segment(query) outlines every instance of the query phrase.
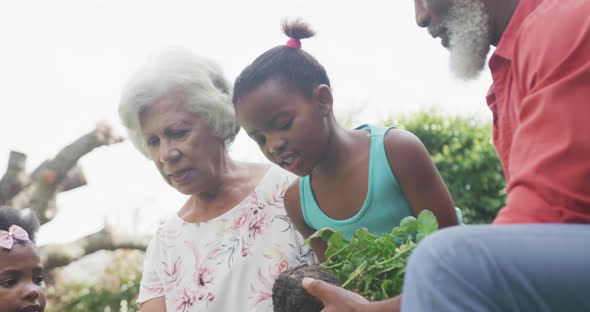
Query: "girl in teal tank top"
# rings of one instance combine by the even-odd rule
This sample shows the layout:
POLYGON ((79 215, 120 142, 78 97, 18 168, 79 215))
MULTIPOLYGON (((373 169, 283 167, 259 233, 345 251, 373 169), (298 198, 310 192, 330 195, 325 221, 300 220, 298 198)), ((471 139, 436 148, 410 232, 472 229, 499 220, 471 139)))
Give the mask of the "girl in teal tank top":
MULTIPOLYGON (((357 228, 364 227, 374 233, 390 232, 404 216, 417 215, 424 209, 431 210, 436 216, 441 227, 459 224, 453 202, 445 185, 422 143, 412 134, 403 130, 366 126, 352 130, 344 129, 337 124, 332 111, 333 97, 329 79, 323 66, 312 56, 301 49, 300 39, 311 37, 313 33, 306 24, 297 21, 284 25, 284 31, 290 38, 286 45, 280 45, 265 52, 241 72, 234 85, 233 101, 239 123, 251 138, 257 142, 261 150, 270 161, 301 177, 300 182, 290 186, 284 195, 285 208, 294 225, 304 237, 308 237, 321 227, 328 226, 336 230, 343 230, 348 238, 357 228)), ((326 247, 322 240, 315 239, 310 243, 322 261, 326 247)))
MULTIPOLYGON (((393 227, 398 226, 403 218, 414 215, 411 206, 405 197, 389 165, 384 147, 383 140, 385 134, 389 128, 365 124, 355 128, 359 130, 366 130, 371 140, 368 177, 368 190, 362 208, 351 218, 344 220, 336 220, 331 218, 322 211, 315 200, 311 187, 310 176, 300 177, 299 184, 300 203, 305 222, 314 229, 329 228, 341 230, 346 238, 350 240, 356 230, 363 227, 376 234, 390 233, 393 227)), ((461 211, 455 207, 459 222, 462 221, 461 211)))
POLYGON ((332 219, 322 211, 315 200, 311 186, 309 175, 301 178, 299 184, 299 192, 302 212, 305 222, 313 228, 318 229, 326 227, 341 230, 346 238, 350 239, 356 230, 363 227, 376 234, 388 233, 401 222, 404 217, 413 215, 411 206, 403 194, 398 182, 393 174, 388 162, 383 142, 383 138, 388 128, 364 125, 355 129, 362 130, 367 130, 370 141, 369 163, 367 193, 362 206, 358 212, 350 218, 343 220, 332 219))

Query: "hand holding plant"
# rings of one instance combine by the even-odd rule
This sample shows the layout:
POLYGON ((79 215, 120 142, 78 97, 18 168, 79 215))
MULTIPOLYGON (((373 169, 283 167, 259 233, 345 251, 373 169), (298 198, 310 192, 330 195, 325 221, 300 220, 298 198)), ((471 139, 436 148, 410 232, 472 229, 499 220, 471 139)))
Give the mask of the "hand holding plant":
POLYGON ((420 213, 417 219, 413 217, 407 217, 402 220, 399 227, 394 228, 390 234, 385 234, 380 237, 370 233, 364 228, 357 230, 349 242, 344 238, 342 232, 326 228, 319 230, 307 239, 306 243, 315 238, 321 238, 327 242, 326 261, 320 266, 329 271, 342 283, 342 287, 357 293, 371 301, 381 300, 393 297, 401 293, 406 265, 409 256, 416 245, 425 237, 438 229, 436 218, 432 212, 425 210, 420 213))

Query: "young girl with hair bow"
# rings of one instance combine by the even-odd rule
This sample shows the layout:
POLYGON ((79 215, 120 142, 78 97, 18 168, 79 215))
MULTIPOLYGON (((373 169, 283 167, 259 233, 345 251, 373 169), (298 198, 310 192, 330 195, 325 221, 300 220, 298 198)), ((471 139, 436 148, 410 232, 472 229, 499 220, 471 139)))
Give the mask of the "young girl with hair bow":
POLYGON ((46 301, 44 277, 44 273, 38 249, 34 242, 35 233, 39 227, 39 222, 30 210, 21 211, 13 208, 5 207, 0 207, 0 312, 41 312, 45 310, 46 301))

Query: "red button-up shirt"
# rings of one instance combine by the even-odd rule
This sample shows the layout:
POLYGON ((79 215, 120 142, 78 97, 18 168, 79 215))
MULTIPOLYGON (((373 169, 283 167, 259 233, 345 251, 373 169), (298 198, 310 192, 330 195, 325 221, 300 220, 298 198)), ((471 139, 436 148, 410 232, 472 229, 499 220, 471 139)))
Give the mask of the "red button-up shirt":
POLYGON ((494 142, 503 166, 507 183, 507 204, 499 213, 494 223, 590 223, 590 0, 521 0, 489 63, 493 78, 493 84, 487 96, 487 101, 494 118, 494 142))

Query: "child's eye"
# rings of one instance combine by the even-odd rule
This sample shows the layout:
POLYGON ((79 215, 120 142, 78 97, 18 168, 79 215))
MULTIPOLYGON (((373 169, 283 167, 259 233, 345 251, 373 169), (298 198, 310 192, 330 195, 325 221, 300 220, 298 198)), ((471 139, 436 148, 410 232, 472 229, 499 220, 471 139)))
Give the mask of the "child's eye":
POLYGON ((287 130, 291 127, 293 119, 289 119, 282 121, 277 124, 277 128, 280 130, 287 130))
POLYGON ((17 280, 15 279, 6 279, 8 280, 4 280, 0 281, 0 286, 5 287, 12 287, 16 285, 17 284, 17 280))
POLYGON ((34 280, 33 278, 34 283, 38 285, 42 285, 44 282, 44 277, 45 276, 42 275, 34 277, 34 280))
POLYGON ((263 146, 266 142, 265 138, 263 137, 255 137, 254 139, 256 143, 260 146, 263 146))

